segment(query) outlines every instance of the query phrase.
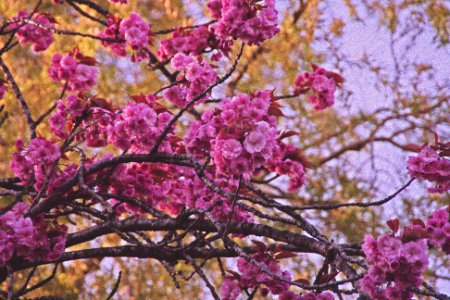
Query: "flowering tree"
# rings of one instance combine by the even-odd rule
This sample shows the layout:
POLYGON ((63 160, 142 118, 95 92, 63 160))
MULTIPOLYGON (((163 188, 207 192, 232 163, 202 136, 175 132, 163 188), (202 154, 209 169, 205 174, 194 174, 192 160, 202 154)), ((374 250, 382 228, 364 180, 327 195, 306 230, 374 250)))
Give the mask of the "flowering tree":
MULTIPOLYGON (((5 19, 0 29, 3 44, 0 49, 0 98, 14 98, 27 127, 15 141, 4 178, 0 179, 0 195, 4 198, 0 213, 0 298, 15 299, 38 292, 56 276, 68 262, 109 257, 131 257, 158 261, 167 271, 177 288, 183 280, 188 284, 199 278, 213 299, 251 298, 258 296, 280 299, 331 299, 349 297, 364 299, 410 299, 414 296, 444 299, 448 297, 429 285, 424 277, 432 252, 442 256, 450 253, 449 209, 444 206, 426 212, 422 219, 391 219, 378 237, 368 234, 358 242, 337 241, 324 232, 307 212, 323 212, 356 208, 371 209, 391 202, 415 180, 428 181, 429 193, 445 195, 450 188, 450 144, 436 137, 434 143, 420 144, 416 140, 402 146, 393 139, 405 129, 388 137, 370 136, 366 143, 347 145, 312 165, 294 140, 302 135, 288 124, 284 100, 304 101, 308 110, 321 112, 331 109, 340 90, 344 88, 344 79, 340 74, 314 64, 297 74, 286 93, 264 88, 241 92, 237 85, 250 66, 242 62, 247 49, 258 49, 281 33, 276 1, 212 0, 206 3, 209 20, 198 24, 155 30, 140 11, 127 13, 127 0, 99 4, 91 0, 40 1, 5 19), (411 178, 400 188, 382 200, 298 204, 293 197, 308 181, 313 168, 332 160, 347 151, 359 149, 376 139, 387 141, 412 154, 404 171, 411 178), (153 91, 142 90, 126 96, 127 101, 115 100, 102 90, 100 54, 87 55, 81 46, 67 43, 60 50, 53 44, 58 38, 64 43, 71 36, 94 43, 94 48, 111 57, 120 57, 127 68, 140 63, 160 85, 153 91), (60 91, 49 108, 36 115, 37 101, 24 96, 21 83, 7 62, 21 51, 32 51, 35 58, 45 69, 45 75, 60 91), (313 271, 313 280, 305 279, 290 269, 302 253, 315 254, 320 265, 313 271), (76 24, 85 19, 95 25, 95 34, 64 28, 56 12, 70 10, 76 24), (37 268, 54 265, 49 278, 34 280, 37 268), (180 265, 189 266, 193 274, 187 275, 179 270, 180 265), (113 234, 116 238, 110 242, 98 242, 113 234), (44 59, 50 47, 54 48, 49 60, 44 59)), ((435 104, 395 117, 399 119, 415 118, 441 108, 447 99, 437 99, 435 104)), ((107 296, 111 299, 120 287, 120 275, 107 296)), ((30 74, 31 85, 38 89, 41 83, 30 74)), ((306 8, 302 4, 293 17, 298 19, 306 8)), ((374 127, 378 128, 393 118, 388 116, 374 127)), ((8 122, 7 106, 0 123, 8 122)))

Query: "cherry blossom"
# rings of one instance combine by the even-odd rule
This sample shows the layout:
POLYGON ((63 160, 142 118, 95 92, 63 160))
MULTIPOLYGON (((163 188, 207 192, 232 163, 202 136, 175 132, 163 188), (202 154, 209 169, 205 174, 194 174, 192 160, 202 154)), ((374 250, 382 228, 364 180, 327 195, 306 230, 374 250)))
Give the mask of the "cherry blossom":
MULTIPOLYGON (((53 18, 49 15, 43 14, 37 14, 34 18, 30 19, 34 22, 41 24, 46 27, 37 26, 33 24, 25 23, 22 21, 15 22, 9 26, 12 30, 17 28, 17 35, 20 43, 22 44, 31 43, 34 52, 38 52, 46 50, 54 41, 53 35, 51 31, 45 27, 54 28, 54 22, 53 18)), ((23 10, 19 12, 17 16, 12 19, 25 19, 30 17, 28 12, 23 10)))

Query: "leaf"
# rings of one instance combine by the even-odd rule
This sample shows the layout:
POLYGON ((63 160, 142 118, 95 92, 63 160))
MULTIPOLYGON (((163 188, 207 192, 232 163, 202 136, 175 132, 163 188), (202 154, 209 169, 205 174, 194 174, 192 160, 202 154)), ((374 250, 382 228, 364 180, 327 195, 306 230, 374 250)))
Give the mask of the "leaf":
POLYGON ((55 18, 55 16, 54 18, 51 14, 45 13, 40 13, 37 15, 42 15, 46 17, 48 19, 50 23, 55 24, 59 24, 55 18))
POLYGON ((304 167, 305 168, 311 168, 311 165, 302 153, 300 149, 296 149, 296 151, 294 152, 292 152, 285 156, 285 159, 289 159, 300 162, 304 167))
POLYGON ((267 250, 267 248, 265 244, 263 242, 255 240, 252 240, 252 242, 256 245, 255 250, 255 251, 259 252, 263 252, 267 250))
POLYGON ((277 260, 281 259, 288 258, 296 257, 297 255, 296 253, 289 251, 283 251, 278 253, 273 257, 277 260))
POLYGON ((98 65, 99 64, 94 57, 85 56, 80 53, 76 56, 78 63, 83 64, 90 66, 98 65))
POLYGON ((329 282, 336 277, 339 273, 340 272, 333 272, 329 274, 324 274, 324 275, 320 277, 319 284, 321 284, 329 282))
POLYGON ((406 227, 401 237, 402 242, 406 242, 413 241, 424 238, 427 238, 429 235, 425 228, 416 228, 406 227))
POLYGON ((146 97, 145 95, 141 93, 142 94, 136 95, 129 95, 131 99, 132 99, 137 103, 147 103, 146 97))
POLYGON ((395 233, 397 233, 399 228, 399 223, 400 225, 399 219, 392 219, 388 221, 387 220, 387 224, 391 230, 395 233))
POLYGON ((289 131, 281 131, 280 133, 280 137, 279 135, 278 140, 282 140, 282 139, 296 135, 300 134, 299 133, 299 132, 291 130, 287 130, 289 131))
POLYGON ((93 107, 97 107, 102 108, 109 111, 113 111, 114 110, 111 102, 106 100, 106 99, 94 97, 90 99, 91 104, 93 107))
POLYGON ((306 279, 302 278, 299 278, 293 281, 303 284, 305 284, 310 285, 310 281, 306 279))
POLYGON ((274 101, 272 101, 268 111, 269 114, 276 116, 284 116, 284 113, 281 111, 282 105, 274 101))
POLYGON ((420 145, 410 143, 410 144, 405 145, 404 147, 407 151, 416 152, 417 152, 417 153, 421 151, 422 147, 423 146, 418 146, 420 145))
POLYGON ((340 87, 342 86, 342 83, 346 80, 339 74, 331 71, 327 71, 327 77, 332 78, 335 80, 337 86, 340 87))
POLYGON ((234 271, 230 270, 226 270, 226 272, 232 275, 231 277, 234 279, 238 279, 240 278, 240 274, 234 271))
POLYGON ((440 144, 439 141, 439 137, 437 133, 436 132, 432 132, 434 133, 435 145, 439 145, 440 144))
POLYGON ((411 221, 413 225, 418 225, 424 228, 426 227, 426 224, 420 219, 414 219, 411 221))

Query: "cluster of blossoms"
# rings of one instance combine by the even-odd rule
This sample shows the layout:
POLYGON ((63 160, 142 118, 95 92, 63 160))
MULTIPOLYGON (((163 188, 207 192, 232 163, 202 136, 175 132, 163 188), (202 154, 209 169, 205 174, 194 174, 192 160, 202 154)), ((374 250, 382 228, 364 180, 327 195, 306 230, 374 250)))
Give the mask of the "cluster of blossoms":
POLYGON ((441 248, 444 253, 450 254, 450 225, 449 212, 444 209, 436 210, 428 219, 426 224, 426 228, 428 235, 428 240, 433 246, 437 248, 441 248))
POLYGON ((215 166, 217 176, 233 176, 238 177, 242 175, 247 178, 264 167, 269 167, 273 171, 277 171, 281 174, 296 175, 295 182, 291 182, 291 189, 298 188, 303 178, 304 170, 299 160, 295 161, 294 155, 290 155, 293 149, 280 142, 277 138, 276 116, 269 114, 272 103, 272 93, 268 91, 263 91, 250 95, 242 94, 232 99, 223 99, 219 108, 210 109, 203 114, 201 120, 191 123, 188 131, 185 136, 186 150, 197 157, 202 158, 210 155, 215 166))
POLYGON ((259 44, 265 40, 269 39, 276 35, 279 31, 277 24, 277 13, 274 0, 265 0, 263 5, 256 1, 236 0, 213 0, 208 3, 208 7, 214 19, 218 20, 217 24, 210 25, 214 32, 220 39, 225 41, 230 39, 240 39, 249 44, 259 44))
MULTIPOLYGON (((117 166, 112 173, 106 172, 86 177, 86 182, 95 188, 99 193, 107 192, 114 195, 120 195, 137 199, 147 204, 173 215, 178 215, 183 208, 192 208, 210 211, 213 218, 218 221, 225 222, 230 219, 236 222, 251 222, 252 220, 249 213, 237 207, 232 210, 232 202, 228 199, 223 198, 212 192, 207 187, 192 169, 163 163, 130 163, 117 166)), ((125 213, 136 217, 141 215, 143 211, 140 207, 129 203, 120 204, 118 199, 109 199, 114 206, 118 217, 125 213)), ((223 179, 216 182, 225 191, 230 193, 236 191, 238 182, 223 179)), ((177 151, 176 142, 166 146, 166 150, 177 151)))
MULTIPOLYGON (((219 221, 228 221, 231 210, 231 203, 226 202, 219 205, 217 201, 223 200, 216 196, 196 177, 194 172, 188 168, 159 163, 130 163, 130 164, 118 166, 106 182, 97 176, 97 178, 87 178, 91 182, 98 181, 100 184, 96 186, 99 191, 107 191, 112 194, 117 195, 122 195, 140 200, 147 204, 173 215, 178 215, 183 208, 196 208, 206 210, 212 208, 211 213, 214 218, 219 221)), ((135 216, 140 216, 143 212, 139 207, 128 203, 116 205, 116 211, 119 215, 126 213, 135 216)), ((250 217, 245 213, 237 210, 232 219, 236 221, 248 221, 250 217)), ((118 199, 110 198, 111 204, 118 204, 118 199)))
MULTIPOLYGON (((164 97, 171 102, 178 106, 182 107, 192 100, 217 81, 218 77, 217 73, 215 71, 205 60, 199 61, 192 56, 188 56, 178 52, 174 57, 171 62, 173 68, 178 71, 183 71, 183 75, 179 76, 178 80, 182 83, 169 88, 164 91, 164 97)), ((208 95, 206 95, 196 103, 200 103, 207 98, 208 95)))
POLYGON ((208 40, 213 36, 206 26, 201 26, 193 30, 188 30, 178 29, 172 34, 171 38, 167 39, 161 39, 160 46, 158 50, 157 55, 164 60, 168 59, 172 57, 178 53, 197 55, 201 54, 208 46, 208 40))
POLYGON ((408 170, 411 176, 433 182, 436 184, 436 188, 429 189, 430 192, 439 192, 441 193, 450 190, 450 160, 444 158, 439 155, 437 151, 426 145, 420 152, 417 156, 408 158, 408 170))
POLYGON ((322 110, 334 104, 334 95, 337 86, 338 86, 343 82, 343 78, 339 75, 333 72, 327 71, 314 65, 313 66, 314 73, 307 72, 303 74, 297 76, 294 82, 294 94, 300 94, 305 93, 309 91, 313 91, 313 95, 309 96, 308 100, 313 106, 315 110, 322 110))
MULTIPOLYGON (((227 299, 232 300, 237 299, 240 293, 240 288, 253 288, 260 285, 265 285, 261 292, 263 296, 267 296, 269 292, 275 295, 281 294, 289 289, 289 284, 276 280, 270 275, 262 271, 261 268, 243 258, 239 258, 237 262, 237 267, 240 274, 236 274, 232 277, 227 277, 221 287, 221 292, 223 299, 227 299)), ((291 274, 287 271, 283 271, 282 272, 277 260, 272 257, 269 253, 264 252, 260 252, 253 255, 252 258, 259 263, 263 265, 271 272, 287 280, 291 280, 291 274)))
POLYGON ((71 94, 66 97, 65 102, 61 99, 57 101, 56 111, 50 116, 49 121, 50 129, 54 135, 62 139, 67 138, 75 123, 80 122, 81 131, 75 136, 76 140, 83 141, 88 147, 102 147, 107 145, 107 130, 112 120, 113 113, 110 104, 103 99, 94 97, 88 98, 81 94, 71 94))
POLYGON ((404 232, 402 236, 402 240, 406 240, 422 238, 426 238, 430 245, 442 250, 445 254, 450 254, 450 225, 449 214, 448 210, 444 209, 440 209, 435 211, 427 220, 426 224, 420 220, 413 220, 413 225, 404 228, 404 232))
POLYGON ((66 239, 65 234, 67 230, 66 226, 57 224, 56 222, 50 223, 40 216, 34 219, 24 216, 28 210, 28 205, 24 203, 17 203, 11 210, 0 216, 0 267, 5 266, 15 255, 29 261, 44 260, 48 260, 52 261, 58 259, 65 250, 66 239))
MULTIPOLYGON (((33 24, 26 24, 22 21, 17 21, 19 22, 15 22, 9 26, 10 29, 14 29, 18 28, 17 35, 18 39, 21 44, 32 43, 32 47, 33 51, 38 52, 46 50, 49 46, 53 43, 54 39, 51 31, 45 28, 37 26, 33 24)), ((32 18, 33 22, 39 23, 46 27, 50 28, 54 28, 55 20, 50 16, 46 14, 39 14, 32 18)), ((13 21, 16 19, 27 19, 30 15, 25 11, 20 11, 17 16, 12 19, 13 21)))
MULTIPOLYGON (((241 290, 261 286, 261 295, 264 297, 270 293, 274 295, 278 295, 278 300, 334 300, 333 294, 327 292, 319 293, 308 293, 300 295, 293 292, 289 291, 290 284, 274 279, 272 276, 261 270, 261 268, 253 263, 248 261, 243 258, 239 258, 237 262, 238 273, 233 272, 233 276, 227 276, 221 286, 221 295, 223 300, 234 300, 238 298, 241 290)), ((272 273, 288 281, 292 280, 291 275, 288 271, 282 271, 276 258, 277 254, 262 251, 253 255, 252 258, 272 273)))
MULTIPOLYGON (((161 177, 161 174, 169 174, 168 171, 175 171, 176 167, 163 164, 137 163, 131 163, 126 165, 119 165, 114 171, 108 182, 108 192, 118 195, 123 195, 127 197, 137 198, 146 203, 155 207, 159 204, 166 202, 167 193, 170 190, 171 180, 160 181, 161 177)), ((116 212, 120 214, 125 213, 131 213, 136 216, 140 216, 141 212, 139 208, 129 204, 122 204, 117 207, 116 212)), ((114 205, 118 201, 115 199, 110 199, 114 205)))
POLYGON ((116 41, 103 40, 102 43, 105 47, 109 47, 114 55, 121 56, 126 56, 126 43, 130 46, 133 51, 135 51, 131 58, 132 61, 141 61, 149 57, 144 48, 151 42, 151 28, 150 24, 142 20, 141 16, 136 13, 132 13, 128 19, 123 20, 109 15, 107 22, 108 26, 103 31, 99 33, 99 37, 107 39, 111 39, 116 41))
POLYGON ((63 81, 67 83, 67 89, 71 91, 84 91, 89 89, 96 85, 98 74, 98 69, 95 65, 97 64, 93 58, 82 55, 76 48, 74 51, 64 56, 57 54, 52 57, 52 65, 49 69, 49 75, 52 80, 56 82, 60 82, 63 81))
POLYGON ((139 153, 151 151, 157 139, 160 135, 171 119, 171 115, 169 112, 165 111, 158 113, 146 103, 138 103, 130 102, 124 107, 123 111, 112 116, 113 119, 111 123, 107 128, 108 138, 108 142, 123 150, 130 150, 131 153, 139 153))
POLYGON ((63 170, 56 169, 48 182, 47 180, 52 164, 61 157, 60 150, 57 145, 46 139, 42 138, 34 138, 30 143, 27 148, 22 140, 16 140, 16 147, 19 152, 13 153, 13 157, 10 163, 10 168, 16 177, 17 177, 24 183, 29 184, 33 184, 34 188, 38 191, 43 188, 47 181, 46 191, 49 195, 59 187, 68 179, 75 175, 78 167, 74 164, 70 164, 63 170))
POLYGON ((109 0, 109 2, 113 3, 126 4, 127 4, 127 0, 109 0))
POLYGON ((56 112, 49 118, 49 122, 50 128, 54 134, 58 137, 63 139, 68 137, 68 118, 73 119, 81 116, 86 107, 84 103, 80 100, 76 94, 72 94, 66 97, 66 105, 61 99, 57 101, 56 112))
POLYGON ((367 273, 361 282, 361 288, 364 292, 368 293, 371 299, 410 299, 414 295, 408 288, 415 287, 419 287, 422 282, 422 273, 428 264, 427 253, 428 252, 427 241, 434 246, 443 249, 447 254, 450 253, 450 226, 449 215, 446 209, 435 211, 425 224, 419 220, 413 220, 413 225, 406 227, 401 235, 396 236, 399 224, 398 220, 390 221, 389 225, 394 232, 392 235, 384 235, 375 240, 371 235, 366 235, 362 248, 367 258, 369 264, 369 268, 367 273))
POLYGON ((94 99, 94 103, 92 103, 88 111, 87 115, 85 119, 83 119, 81 127, 85 130, 77 136, 77 139, 82 140, 87 146, 96 148, 103 147, 107 145, 108 130, 112 122, 112 118, 113 114, 112 109, 107 102, 102 99, 94 99))
POLYGON ((413 293, 407 288, 415 287, 419 287, 422 282, 421 276, 428 263, 427 256, 427 245, 424 239, 402 243, 401 239, 384 235, 375 240, 371 235, 366 235, 362 248, 370 265, 367 273, 361 282, 361 289, 367 293, 373 299, 396 299, 400 300, 405 299, 411 299, 413 293))
POLYGON ((10 163, 10 167, 16 177, 20 178, 23 182, 27 182, 32 179, 34 168, 38 169, 42 166, 49 166, 60 157, 60 151, 58 147, 49 140, 42 138, 34 138, 26 148, 24 142, 20 139, 16 141, 16 148, 20 151, 13 154, 13 158, 10 163))

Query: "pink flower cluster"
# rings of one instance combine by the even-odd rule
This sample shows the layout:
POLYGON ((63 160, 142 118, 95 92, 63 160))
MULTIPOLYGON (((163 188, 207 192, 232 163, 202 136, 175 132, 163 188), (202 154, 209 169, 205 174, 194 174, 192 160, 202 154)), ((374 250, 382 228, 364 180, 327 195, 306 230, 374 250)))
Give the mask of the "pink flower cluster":
POLYGON ((125 39, 123 35, 120 31, 120 27, 121 19, 115 17, 110 15, 107 20, 107 27, 97 35, 101 38, 104 38, 118 41, 112 41, 102 40, 102 45, 111 49, 112 53, 117 56, 123 57, 127 55, 126 50, 126 45, 124 41, 125 39))
POLYGON ((136 13, 132 13, 128 19, 124 20, 120 23, 119 31, 124 37, 133 50, 137 50, 144 47, 149 43, 150 39, 150 25, 146 22, 143 21, 140 15, 136 13))
POLYGON ((264 0, 264 4, 257 3, 257 1, 237 0, 213 0, 208 3, 208 7, 212 14, 213 18, 218 20, 219 23, 211 25, 215 33, 221 40, 236 39, 240 39, 249 44, 258 44, 276 35, 279 31, 277 24, 277 13, 274 0, 264 0))
POLYGON ((88 57, 83 56, 76 52, 63 56, 59 54, 54 55, 52 59, 52 65, 49 69, 49 75, 52 80, 56 82, 67 81, 67 89, 71 91, 84 91, 90 89, 97 84, 98 68, 94 66, 96 61, 88 57))
POLYGON ((436 184, 436 188, 429 189, 430 192, 437 192, 442 193, 450 189, 450 160, 444 158, 439 155, 437 151, 433 150, 430 146, 425 146, 416 157, 409 156, 408 161, 408 170, 411 176, 433 182, 436 184))
POLYGON ((109 2, 113 3, 126 4, 127 4, 127 0, 109 0, 109 2))
MULTIPOLYGON (((227 277, 221 287, 221 293, 223 298, 232 300, 237 299, 240 293, 240 288, 253 288, 260 285, 264 285, 264 288, 262 288, 261 293, 266 296, 270 293, 277 295, 281 294, 289 289, 289 284, 277 280, 268 274, 264 272, 257 266, 251 262, 247 261, 243 258, 239 258, 237 264, 239 274, 235 274, 234 277, 227 277)), ((282 271, 277 261, 268 253, 264 252, 260 252, 253 255, 253 259, 263 265, 274 274, 279 276, 287 280, 291 280, 291 274, 287 271, 282 271)))
POLYGON ((90 147, 103 147, 107 145, 108 130, 112 123, 113 114, 109 108, 106 108, 93 106, 88 109, 87 117, 82 121, 82 126, 85 130, 81 135, 77 137, 81 140, 84 140, 85 144, 90 147))
POLYGON ((434 246, 438 248, 442 248, 446 254, 450 254, 450 227, 449 214, 447 210, 443 209, 434 212, 428 219, 426 224, 419 220, 413 220, 412 225, 405 227, 402 233, 398 235, 399 223, 398 219, 389 221, 388 225, 393 230, 393 234, 380 236, 377 240, 370 235, 366 235, 362 249, 366 257, 370 267, 361 282, 361 289, 365 292, 373 299, 396 299, 400 300, 409 299, 414 295, 408 288, 415 287, 419 287, 422 282, 422 274, 428 264, 427 253, 428 252, 427 241, 434 246))
POLYGON ((105 30, 99 33, 99 37, 118 40, 116 41, 109 41, 103 40, 102 43, 105 46, 110 48, 113 53, 118 56, 126 56, 125 43, 120 41, 123 40, 130 46, 133 51, 137 51, 132 56, 132 61, 140 61, 147 58, 148 54, 143 49, 148 45, 151 40, 151 26, 147 22, 143 21, 140 15, 136 13, 132 13, 128 19, 123 20, 116 18, 113 16, 109 16, 107 23, 108 25, 105 30))
POLYGON ((66 237, 65 236, 67 229, 64 225, 59 225, 56 223, 49 223, 41 217, 34 219, 28 217, 24 217, 28 209, 28 205, 24 203, 17 203, 11 210, 0 216, 0 267, 5 266, 15 255, 29 261, 44 260, 48 260, 52 261, 58 259, 65 250, 66 237))
POLYGON ((215 166, 217 175, 236 176, 243 175, 247 178, 253 171, 269 162, 280 152, 276 140, 277 135, 276 118, 267 114, 271 103, 271 91, 262 91, 251 96, 244 94, 239 95, 233 99, 225 99, 221 102, 220 109, 216 108, 206 111, 202 116, 201 120, 192 123, 185 137, 187 151, 197 156, 211 155, 215 166))
MULTIPOLYGON (((183 75, 178 78, 182 82, 165 90, 163 95, 168 100, 178 106, 182 107, 192 100, 217 81, 218 76, 214 69, 204 60, 199 62, 198 60, 193 57, 179 53, 174 56, 171 63, 173 68, 178 71, 183 71, 183 75)), ((196 103, 200 103, 207 98, 208 95, 206 95, 196 103)))
POLYGON ((309 91, 313 91, 313 95, 309 96, 308 100, 313 106, 315 110, 322 110, 334 104, 334 94, 338 85, 344 81, 341 76, 335 73, 327 71, 314 65, 313 64, 314 73, 307 72, 303 74, 297 76, 294 82, 294 93, 297 94, 305 93, 309 91))
POLYGON ((256 172, 265 167, 280 174, 286 174, 291 177, 290 190, 298 189, 303 184, 305 172, 300 160, 294 155, 296 151, 294 147, 285 145, 277 139, 276 117, 268 113, 272 103, 272 93, 268 91, 263 91, 250 95, 242 94, 232 99, 223 99, 219 108, 210 109, 203 114, 201 120, 191 123, 184 139, 188 153, 200 158, 211 156, 215 169, 215 176, 233 176, 238 177, 242 175, 247 179, 256 172))
POLYGON ((137 103, 129 102, 122 112, 115 115, 111 124, 108 128, 108 142, 123 150, 129 150, 133 153, 139 153, 151 151, 157 139, 168 123, 171 118, 171 114, 165 111, 159 114, 156 113, 155 110, 145 103, 137 103))
POLYGON ((442 250, 447 254, 450 254, 450 225, 449 214, 448 209, 441 209, 435 211, 428 219, 426 224, 420 220, 413 220, 413 225, 404 228, 404 232, 402 236, 402 240, 412 240, 420 238, 426 238, 429 243, 433 246, 442 250))
MULTIPOLYGON (((170 188, 171 180, 159 182, 159 179, 157 170, 164 174, 171 169, 175 169, 165 165, 163 166, 155 164, 145 163, 132 163, 125 165, 119 165, 114 171, 111 177, 109 188, 109 192, 130 197, 142 199, 143 202, 156 206, 161 202, 165 202, 167 194, 170 188)), ((119 213, 131 213, 139 215, 141 211, 138 208, 128 204, 125 204, 117 208, 119 213)))
MULTIPOLYGON (((160 209, 173 215, 178 215, 183 208, 196 208, 210 211, 214 219, 218 221, 225 222, 229 220, 232 209, 232 202, 217 195, 210 191, 200 179, 196 175, 194 171, 190 168, 182 167, 160 163, 132 163, 125 165, 121 165, 117 167, 106 182, 102 174, 96 175, 96 178, 89 177, 87 181, 93 184, 97 181, 103 183, 96 186, 96 189, 100 191, 107 191, 114 194, 118 194, 139 199, 148 204, 160 209)), ((126 213, 136 216, 142 215, 142 210, 135 206, 127 203, 119 204, 117 199, 110 199, 112 203, 116 205, 116 212, 120 215, 126 213)), ((247 222, 251 221, 249 213, 236 207, 231 219, 236 222, 247 222)), ((233 186, 230 186, 230 180, 216 182, 226 191, 231 193, 237 189, 237 181, 231 181, 233 186)), ((173 151, 175 148, 171 145, 169 148, 173 151)))
POLYGON ((304 159, 300 154, 298 149, 293 145, 287 145, 283 143, 279 142, 281 148, 281 152, 284 153, 283 159, 276 161, 269 166, 269 170, 281 175, 289 175, 289 185, 288 190, 291 192, 295 191, 305 184, 305 176, 304 159))
MULTIPOLYGON (((33 51, 38 52, 46 50, 49 46, 53 43, 54 39, 51 31, 45 28, 41 27, 31 24, 24 24, 23 20, 10 25, 9 28, 14 29, 20 27, 17 32, 18 39, 21 44, 31 43, 33 51)), ((35 21, 33 22, 39 23, 46 27, 54 28, 54 21, 52 17, 48 15, 44 14, 39 14, 31 20, 35 21)), ((20 11, 17 16, 12 19, 21 19, 28 18, 29 14, 25 11, 20 11)))
POLYGON ((74 94, 66 96, 66 105, 61 99, 57 101, 57 108, 55 113, 49 118, 49 122, 50 128, 54 134, 58 137, 63 139, 68 137, 68 119, 73 120, 78 117, 82 115, 86 108, 85 103, 74 94))
POLYGON ((445 254, 450 254, 450 224, 449 213, 445 208, 440 210, 436 210, 428 219, 426 225, 426 229, 428 233, 428 241, 434 246, 443 250, 445 254))
MULTIPOLYGON (((29 147, 25 147, 24 142, 20 139, 16 141, 16 147, 19 152, 13 153, 13 157, 10 163, 10 168, 14 175, 22 180, 23 183, 33 184, 34 188, 38 191, 43 188, 52 165, 61 155, 59 148, 52 142, 43 138, 37 138, 30 141, 29 147)), ((63 184, 76 173, 78 167, 74 164, 70 164, 63 170, 57 169, 49 180, 46 192, 51 193, 63 184)))
POLYGON ((367 273, 361 282, 361 289, 369 295, 374 300, 388 299, 397 300, 411 299, 413 293, 407 288, 415 287, 419 287, 422 282, 421 275, 428 264, 426 240, 421 239, 404 243, 398 238, 384 235, 375 240, 371 235, 366 235, 362 248, 370 265, 367 273))
POLYGON ((178 53, 197 55, 201 54, 208 46, 208 42, 213 36, 206 26, 201 26, 195 29, 189 30, 177 29, 172 35, 170 39, 161 39, 159 49, 157 53, 159 57, 160 57, 164 60, 168 59, 178 53))

